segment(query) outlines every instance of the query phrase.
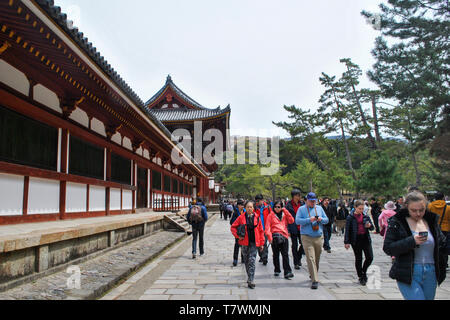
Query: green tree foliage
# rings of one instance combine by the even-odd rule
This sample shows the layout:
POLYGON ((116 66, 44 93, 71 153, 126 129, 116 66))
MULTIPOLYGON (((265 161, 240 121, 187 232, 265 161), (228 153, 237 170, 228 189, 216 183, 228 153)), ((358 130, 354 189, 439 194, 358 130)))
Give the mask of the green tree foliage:
POLYGON ((360 171, 360 178, 357 183, 358 188, 361 190, 374 195, 381 196, 387 199, 392 199, 399 195, 404 194, 407 182, 403 174, 399 169, 398 162, 396 159, 389 156, 385 153, 377 152, 371 159, 364 163, 360 171))
MULTIPOLYGON (((376 41, 373 52, 376 62, 372 71, 367 74, 379 87, 385 97, 397 100, 400 107, 411 109, 411 120, 422 125, 415 128, 418 132, 419 141, 422 148, 427 148, 436 159, 433 163, 440 172, 439 181, 440 188, 450 190, 450 180, 449 176, 450 164, 448 157, 450 153, 450 131, 449 127, 450 101, 449 69, 450 61, 450 12, 448 0, 390 0, 385 4, 380 4, 381 14, 381 28, 382 34, 376 41), (417 112, 417 108, 424 109, 417 112)), ((367 17, 374 15, 363 10, 362 14, 367 17)))

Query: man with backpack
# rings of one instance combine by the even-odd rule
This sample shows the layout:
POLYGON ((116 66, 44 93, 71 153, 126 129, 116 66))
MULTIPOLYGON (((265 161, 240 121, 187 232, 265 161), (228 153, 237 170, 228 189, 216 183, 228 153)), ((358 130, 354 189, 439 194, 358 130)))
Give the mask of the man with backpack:
POLYGON ((228 203, 229 204, 226 204, 225 208, 224 219, 227 220, 229 216, 231 220, 231 217, 234 211, 234 208, 232 204, 232 203, 231 199, 228 203))
POLYGON ((192 246, 192 258, 195 259, 196 255, 197 239, 199 239, 199 244, 200 256, 204 256, 204 237, 203 239, 205 223, 208 219, 207 211, 202 199, 198 197, 195 205, 194 203, 189 210, 187 217, 187 221, 192 225, 192 233, 193 237, 192 246))

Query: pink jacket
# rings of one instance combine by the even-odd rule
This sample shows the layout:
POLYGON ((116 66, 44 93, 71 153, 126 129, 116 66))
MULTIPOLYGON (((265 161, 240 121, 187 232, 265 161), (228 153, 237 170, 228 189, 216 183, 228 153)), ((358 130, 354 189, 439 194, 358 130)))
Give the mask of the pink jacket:
POLYGON ((381 231, 382 233, 384 228, 384 237, 385 239, 386 232, 388 225, 388 219, 395 215, 396 213, 395 211, 391 210, 383 210, 378 219, 379 225, 381 231))
POLYGON ((267 216, 265 232, 269 242, 272 243, 273 239, 272 233, 278 233, 282 234, 285 238, 289 238, 288 225, 294 223, 295 221, 293 217, 286 208, 282 208, 283 214, 282 220, 280 220, 273 211, 267 216))

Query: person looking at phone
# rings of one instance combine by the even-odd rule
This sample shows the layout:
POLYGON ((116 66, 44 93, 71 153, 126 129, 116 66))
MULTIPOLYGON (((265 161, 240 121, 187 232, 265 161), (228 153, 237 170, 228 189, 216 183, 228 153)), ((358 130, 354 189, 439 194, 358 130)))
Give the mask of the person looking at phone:
POLYGON ((346 223, 344 240, 345 248, 348 250, 351 244, 355 257, 355 266, 360 284, 365 287, 367 281, 367 271, 373 260, 373 254, 372 243, 369 230, 375 230, 374 226, 369 216, 364 214, 364 202, 358 199, 355 203, 355 212, 351 214, 347 217, 346 223), (363 265, 363 253, 364 251, 365 260, 363 265))
POLYGON ((439 216, 438 216, 427 210, 427 201, 424 195, 417 191, 407 194, 405 202, 405 208, 401 209, 398 214, 389 219, 383 249, 385 253, 391 256, 396 256, 389 274, 391 278, 397 280, 398 287, 405 300, 434 300, 437 287, 445 280, 446 274, 446 266, 448 257, 445 250, 445 244, 446 240, 438 224, 439 216))
POLYGON ((311 192, 306 196, 306 204, 300 207, 297 212, 295 221, 297 225, 301 226, 300 232, 301 234, 301 239, 307 259, 308 268, 312 282, 311 289, 317 289, 319 284, 318 274, 320 258, 322 251, 324 239, 323 232, 323 225, 328 224, 329 220, 322 207, 316 205, 317 197, 315 193, 311 192))

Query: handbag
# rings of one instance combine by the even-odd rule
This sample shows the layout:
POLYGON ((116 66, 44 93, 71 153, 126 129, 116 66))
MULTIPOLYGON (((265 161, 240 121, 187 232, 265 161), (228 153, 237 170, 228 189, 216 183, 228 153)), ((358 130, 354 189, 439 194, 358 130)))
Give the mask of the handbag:
POLYGON ((242 224, 237 227, 237 235, 241 238, 245 238, 246 230, 246 225, 244 224, 242 224))
POLYGON ((274 233, 272 234, 273 238, 273 241, 278 245, 283 245, 287 239, 281 234, 279 233, 274 233))

